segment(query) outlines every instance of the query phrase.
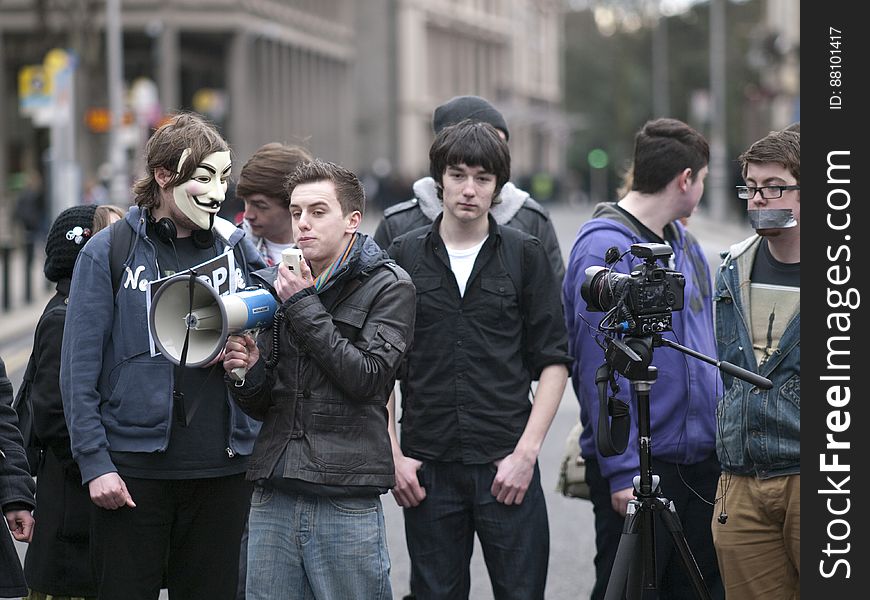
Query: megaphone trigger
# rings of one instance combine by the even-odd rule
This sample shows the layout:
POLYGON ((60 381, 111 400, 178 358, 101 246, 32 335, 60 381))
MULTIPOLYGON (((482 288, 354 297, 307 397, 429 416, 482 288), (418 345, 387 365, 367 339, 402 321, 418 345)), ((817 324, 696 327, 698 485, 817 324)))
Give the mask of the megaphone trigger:
MULTIPOLYGON (((235 387, 241 387, 244 383, 247 371, 247 367, 238 367, 231 370, 229 374, 230 379, 235 380, 235 387)), ((254 329, 243 332, 249 334, 255 343, 260 330, 261 329, 254 329)))

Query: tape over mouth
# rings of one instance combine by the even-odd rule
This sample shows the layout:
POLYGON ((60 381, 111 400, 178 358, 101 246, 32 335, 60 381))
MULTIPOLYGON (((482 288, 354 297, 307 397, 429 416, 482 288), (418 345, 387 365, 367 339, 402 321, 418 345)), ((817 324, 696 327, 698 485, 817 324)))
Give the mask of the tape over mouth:
POLYGON ((750 223, 753 229, 764 229, 789 228, 797 226, 797 222, 794 216, 792 209, 748 209, 748 214, 750 223))

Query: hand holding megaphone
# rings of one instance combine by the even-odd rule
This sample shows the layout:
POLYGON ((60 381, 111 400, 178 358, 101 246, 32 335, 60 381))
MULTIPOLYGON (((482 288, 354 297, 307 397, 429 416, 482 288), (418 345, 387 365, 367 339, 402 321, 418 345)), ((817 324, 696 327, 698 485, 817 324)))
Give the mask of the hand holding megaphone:
POLYGON ((259 360, 260 354, 254 336, 247 332, 230 335, 227 339, 224 350, 223 365, 226 372, 234 379, 238 381, 242 381, 246 372, 259 360))

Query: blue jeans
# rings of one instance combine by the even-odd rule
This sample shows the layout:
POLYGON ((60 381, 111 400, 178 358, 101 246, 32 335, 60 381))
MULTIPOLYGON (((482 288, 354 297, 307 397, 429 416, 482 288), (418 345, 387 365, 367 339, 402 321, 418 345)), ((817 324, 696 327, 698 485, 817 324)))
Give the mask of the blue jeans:
POLYGON ((417 474, 427 494, 425 500, 416 507, 404 510, 406 537, 412 568, 413 589, 417 600, 467 600, 470 588, 470 565, 475 532, 479 538, 496 600, 543 600, 546 581, 549 553, 549 531, 546 505, 537 464, 528 490, 521 504, 508 506, 498 502, 490 491, 496 470, 494 465, 465 465, 458 463, 426 462, 417 474))
POLYGON ((247 580, 247 600, 305 599, 334 600, 349 599, 392 600, 389 559, 382 505, 378 496, 354 497, 323 497, 298 493, 288 494, 257 484, 253 491, 249 518, 247 580))

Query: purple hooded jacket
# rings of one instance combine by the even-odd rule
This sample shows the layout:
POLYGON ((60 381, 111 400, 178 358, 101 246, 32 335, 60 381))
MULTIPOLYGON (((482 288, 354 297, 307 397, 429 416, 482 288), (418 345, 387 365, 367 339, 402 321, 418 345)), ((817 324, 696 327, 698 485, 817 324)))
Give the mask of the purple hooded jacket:
MULTIPOLYGON (((595 330, 604 313, 588 311, 580 292, 587 266, 605 266, 604 256, 608 248, 615 247, 623 254, 632 244, 649 242, 640 236, 634 224, 611 203, 601 203, 595 209, 592 219, 581 227, 571 250, 562 292, 569 339, 569 353, 575 358, 572 368, 572 384, 580 404, 583 430, 580 440, 582 456, 598 460, 602 475, 609 481, 611 493, 631 487, 633 477, 639 473, 637 430, 637 402, 631 384, 623 375, 619 377, 619 398, 630 405, 631 427, 627 448, 623 454, 603 458, 597 450, 597 423, 599 408, 595 372, 604 362, 604 352, 594 339, 595 330)), ((694 464, 710 457, 715 450, 717 396, 721 394, 721 380, 715 367, 672 348, 663 346, 654 348, 652 365, 658 368, 658 377, 650 392, 651 453, 654 458, 677 464, 694 464)), ((685 275, 684 309, 673 312, 673 330, 662 334, 666 338, 714 358, 716 353, 711 296, 711 276, 703 250, 693 236, 677 221, 667 226, 672 228, 674 269, 685 275)), ((614 267, 615 272, 628 273, 643 261, 627 253, 614 267)))

